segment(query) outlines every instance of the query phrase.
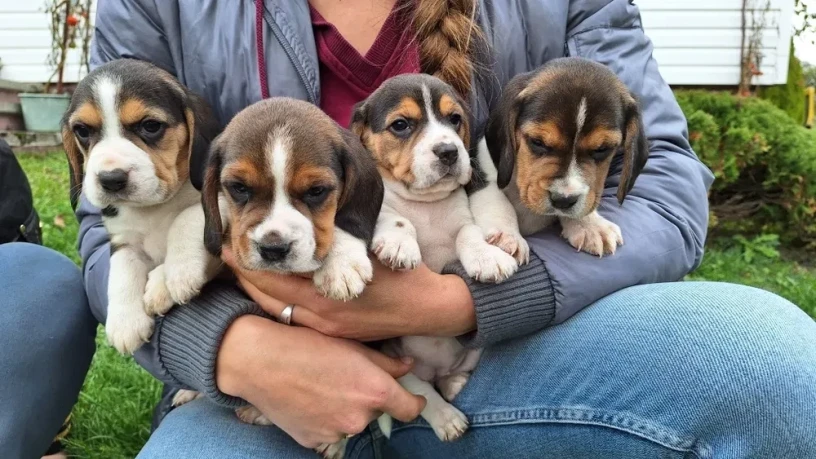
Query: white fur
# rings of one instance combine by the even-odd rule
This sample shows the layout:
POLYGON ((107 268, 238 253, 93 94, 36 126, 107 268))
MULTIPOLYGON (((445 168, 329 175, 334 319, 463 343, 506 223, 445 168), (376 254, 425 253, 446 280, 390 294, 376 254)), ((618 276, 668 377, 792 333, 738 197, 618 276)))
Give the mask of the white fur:
POLYGON ((573 159, 569 166, 565 177, 553 180, 549 190, 550 193, 564 196, 579 196, 577 202, 570 208, 566 210, 556 209, 550 205, 550 212, 561 217, 575 218, 579 218, 584 214, 590 191, 590 187, 575 159, 573 159))
POLYGON ((373 278, 373 267, 368 256, 368 248, 364 242, 339 228, 334 228, 334 241, 328 254, 321 267, 315 272, 313 280, 317 288, 324 296, 343 301, 352 299, 360 295, 366 286, 373 278))
POLYGON ((578 107, 576 118, 576 141, 580 134, 583 129, 586 120, 587 110, 587 102, 586 97, 582 97, 578 107))

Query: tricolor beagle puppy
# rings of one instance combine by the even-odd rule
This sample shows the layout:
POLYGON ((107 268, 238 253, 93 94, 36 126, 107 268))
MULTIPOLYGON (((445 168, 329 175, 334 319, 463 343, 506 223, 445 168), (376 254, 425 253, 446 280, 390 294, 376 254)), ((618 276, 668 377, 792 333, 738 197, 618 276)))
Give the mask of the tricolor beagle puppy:
MULTIPOLYGON (((414 74, 394 77, 386 81, 368 98, 355 108, 352 129, 375 158, 385 185, 385 197, 372 244, 373 251, 382 263, 394 269, 411 269, 423 261, 432 271, 441 272, 446 265, 459 260, 470 276, 482 282, 500 282, 513 274, 528 255, 528 246, 520 235, 513 207, 492 182, 493 194, 485 186, 469 196, 465 188, 471 181, 475 163, 479 158, 472 158, 471 121, 467 106, 450 86, 430 75, 414 74), (505 250, 487 241, 506 240, 505 250), (484 227, 475 214, 486 216, 484 227)), ((425 396, 428 402, 422 414, 442 441, 456 440, 467 428, 466 416, 449 403, 464 386, 479 360, 481 350, 464 348, 456 338, 404 337, 386 343, 386 352, 393 355, 414 357, 414 372, 400 379, 401 384, 411 392, 425 396), (433 387, 438 386, 442 396, 433 387)), ((379 419, 385 435, 390 435, 390 417, 379 419)), ((490 160, 482 139, 477 145, 483 159, 490 160)))
POLYGON ((90 203, 102 209, 102 219, 110 237, 111 249, 106 330, 107 340, 122 353, 132 353, 151 337, 155 315, 164 313, 175 304, 185 303, 197 294, 206 282, 217 273, 219 261, 208 254, 200 238, 191 238, 189 234, 202 234, 204 222, 199 193, 189 179, 189 165, 193 157, 203 157, 219 128, 204 100, 190 92, 168 73, 151 64, 136 60, 122 59, 97 67, 78 84, 62 123, 62 139, 71 170, 71 199, 74 206, 82 190, 90 203))
POLYGON ((601 199, 611 164, 621 158, 622 174, 618 180, 617 197, 621 204, 632 188, 649 155, 649 146, 644 131, 638 102, 635 97, 610 69, 601 64, 586 59, 573 57, 553 60, 535 71, 517 76, 505 87, 498 108, 491 115, 486 136, 489 149, 498 170, 498 183, 516 207, 522 232, 526 235, 539 231, 557 219, 561 224, 564 237, 576 248, 595 255, 613 254, 623 240, 620 228, 598 214, 597 209, 601 199))
POLYGON ((287 274, 313 274, 314 284, 321 293, 330 298, 344 301, 358 297, 374 274, 368 251, 383 198, 383 185, 372 159, 355 136, 338 125, 313 104, 288 98, 272 98, 253 104, 237 114, 212 145, 202 193, 206 217, 205 243, 212 254, 219 254, 224 243, 230 246, 238 263, 246 269, 270 271, 287 274))

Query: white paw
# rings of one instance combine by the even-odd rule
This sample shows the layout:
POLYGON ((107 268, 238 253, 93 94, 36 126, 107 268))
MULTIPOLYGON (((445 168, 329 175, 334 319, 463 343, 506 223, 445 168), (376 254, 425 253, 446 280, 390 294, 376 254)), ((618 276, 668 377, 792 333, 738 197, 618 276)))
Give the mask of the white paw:
POLYGON ((197 296, 208 280, 206 270, 206 266, 201 266, 194 269, 169 269, 166 273, 166 286, 170 296, 174 304, 185 304, 197 296))
POLYGON ((151 316, 161 316, 167 313, 173 307, 174 302, 167 288, 164 263, 155 268, 148 274, 148 278, 143 299, 146 313, 151 316))
POLYGON ((409 269, 415 269, 421 262, 421 253, 416 239, 403 232, 389 231, 385 231, 375 235, 372 244, 372 249, 380 261, 386 266, 394 270, 409 269))
POLYGON ((441 379, 438 384, 439 391, 445 400, 452 402, 465 386, 469 379, 470 375, 466 373, 457 373, 441 379))
POLYGON ((249 405, 236 409, 236 414, 239 419, 244 422, 249 424, 260 425, 272 425, 272 422, 261 413, 258 409, 251 405, 249 405))
POLYGON ((109 312, 119 310, 120 312, 108 315, 105 332, 108 342, 122 354, 131 354, 144 344, 149 341, 153 331, 154 323, 154 319, 149 316, 144 312, 142 305, 128 308, 112 307, 109 306, 109 312), (122 312, 122 310, 128 310, 134 312, 122 312))
POLYGON ((466 416, 454 406, 450 404, 445 404, 430 413, 422 413, 425 420, 430 424, 438 438, 443 441, 452 441, 461 437, 468 428, 468 422, 466 416))
POLYGON ((465 251, 461 257, 461 263, 469 276, 480 282, 498 283, 503 281, 513 275, 518 269, 518 261, 503 250, 493 245, 483 244, 472 247, 465 251))
POLYGON ((601 257, 606 254, 614 254, 618 245, 623 245, 623 240, 621 231, 619 226, 607 220, 596 213, 593 213, 580 220, 562 220, 562 236, 566 238, 571 245, 577 249, 601 257))
POLYGON ((344 455, 348 441, 346 438, 335 443, 329 444, 323 444, 315 449, 324 459, 342 459, 344 455))
POLYGON ((322 267, 315 272, 313 279, 315 285, 320 293, 329 298, 342 301, 347 301, 355 298, 361 294, 373 277, 373 267, 371 261, 366 254, 361 255, 353 251, 342 254, 333 254, 328 257, 322 267))
POLYGON ((174 396, 172 400, 172 406, 177 407, 190 402, 202 396, 203 395, 199 392, 191 390, 181 389, 174 396))
POLYGON ((490 244, 498 247, 510 255, 514 257, 519 265, 523 265, 529 262, 529 256, 530 250, 527 242, 518 231, 503 231, 495 228, 487 233, 486 241, 490 244))

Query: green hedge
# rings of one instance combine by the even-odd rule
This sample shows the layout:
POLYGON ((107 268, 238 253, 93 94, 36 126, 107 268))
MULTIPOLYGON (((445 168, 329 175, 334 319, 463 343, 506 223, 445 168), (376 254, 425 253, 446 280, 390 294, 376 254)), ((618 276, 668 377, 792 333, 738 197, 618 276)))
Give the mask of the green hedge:
POLYGON ((676 91, 677 98, 688 119, 690 140, 695 151, 704 163, 711 168, 717 179, 712 188, 710 199, 713 215, 712 222, 715 229, 721 231, 747 233, 774 233, 780 235, 783 242, 816 247, 816 133, 803 127, 770 102, 754 97, 742 98, 730 93, 695 90, 676 91))
POLYGON ((757 91, 758 96, 769 101, 786 112, 791 118, 800 123, 804 123, 806 108, 806 103, 804 95, 805 81, 804 71, 800 60, 795 56, 793 43, 791 43, 787 84, 781 85, 776 85, 764 87, 760 87, 757 91))

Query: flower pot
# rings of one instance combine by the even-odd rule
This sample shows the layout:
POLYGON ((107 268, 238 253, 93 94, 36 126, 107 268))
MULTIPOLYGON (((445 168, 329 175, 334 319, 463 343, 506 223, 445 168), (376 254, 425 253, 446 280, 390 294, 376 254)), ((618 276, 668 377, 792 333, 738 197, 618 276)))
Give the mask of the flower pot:
POLYGON ((56 132, 60 131, 60 122, 62 117, 69 105, 71 95, 65 94, 21 93, 19 95, 26 130, 38 132, 56 132))

